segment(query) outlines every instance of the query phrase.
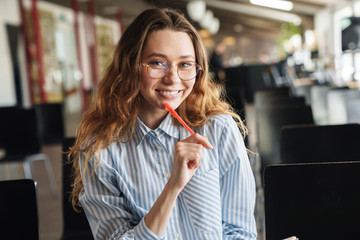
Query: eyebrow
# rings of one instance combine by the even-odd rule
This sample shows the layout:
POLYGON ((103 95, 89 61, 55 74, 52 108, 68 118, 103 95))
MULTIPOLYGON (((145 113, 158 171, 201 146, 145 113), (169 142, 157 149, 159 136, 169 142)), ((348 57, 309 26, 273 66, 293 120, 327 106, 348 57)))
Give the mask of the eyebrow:
MULTIPOLYGON (((152 57, 159 57, 167 59, 167 56, 163 54, 157 53, 152 53, 150 54, 145 57, 146 59, 152 57)), ((192 55, 184 55, 179 57, 181 58, 179 59, 184 59, 191 58, 195 60, 195 57, 192 55)))

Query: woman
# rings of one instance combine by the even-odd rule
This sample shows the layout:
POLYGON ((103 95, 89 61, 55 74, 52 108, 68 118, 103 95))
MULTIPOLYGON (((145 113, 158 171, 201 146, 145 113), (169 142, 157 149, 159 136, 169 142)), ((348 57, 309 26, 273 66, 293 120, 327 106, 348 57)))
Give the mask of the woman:
POLYGON ((102 239, 256 239, 256 228, 253 214, 255 199, 255 186, 245 147, 238 126, 245 130, 240 119, 222 98, 218 87, 209 78, 206 52, 197 31, 179 12, 168 9, 149 9, 139 15, 127 29, 117 44, 113 60, 98 87, 95 101, 84 117, 77 132, 77 140, 70 152, 75 170, 75 177, 72 195, 73 204, 83 207, 95 238, 102 239), (169 103, 192 128, 197 133, 192 135, 165 110, 164 103, 169 103))

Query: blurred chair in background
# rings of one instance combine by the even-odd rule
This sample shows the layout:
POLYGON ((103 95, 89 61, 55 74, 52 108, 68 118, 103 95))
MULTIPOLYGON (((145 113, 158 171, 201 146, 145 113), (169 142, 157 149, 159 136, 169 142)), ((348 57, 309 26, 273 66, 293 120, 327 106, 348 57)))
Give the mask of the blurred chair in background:
POLYGON ((293 87, 294 95, 297 96, 301 96, 305 98, 305 101, 307 105, 311 105, 311 89, 316 85, 305 84, 303 85, 295 86, 293 87))
POLYGON ((355 161, 360 161, 360 153, 359 149, 360 143, 360 124, 346 124, 344 125, 308 125, 286 126, 282 128, 280 138, 280 151, 281 163, 303 163, 326 162, 355 161))
POLYGON ((264 107, 269 106, 273 106, 275 101, 280 101, 284 102, 284 99, 286 99, 290 98, 290 94, 291 94, 290 88, 286 87, 282 87, 284 88, 268 88, 256 91, 254 94, 255 119, 256 121, 254 130, 256 130, 254 134, 256 139, 256 148, 258 148, 259 143, 259 134, 260 136, 259 129, 259 113, 264 107), (271 100, 273 99, 279 99, 277 100, 271 100))
POLYGON ((35 109, 37 113, 39 120, 39 129, 42 144, 61 144, 64 137, 64 123, 63 104, 59 103, 48 103, 46 104, 39 104, 35 105, 35 109))
POLYGON ((292 94, 290 88, 286 87, 281 87, 283 88, 268 88, 256 91, 254 95, 254 101, 257 106, 261 105, 267 101, 270 97, 279 97, 284 96, 288 97, 292 96, 292 94))
POLYGON ((69 151, 69 147, 73 146, 76 138, 64 138, 63 143, 63 182, 62 180, 63 186, 63 205, 63 224, 64 228, 61 240, 86 240, 93 239, 92 233, 84 211, 77 212, 74 210, 70 201, 70 196, 72 189, 72 175, 73 177, 72 165, 67 162, 67 152, 69 151))
POLYGON ((7 107, 3 108, 0 108, 0 147, 4 153, 0 158, 0 163, 2 164, 14 162, 22 162, 23 164, 25 178, 32 179, 34 178, 33 171, 33 163, 36 161, 42 161, 45 165, 46 171, 51 189, 54 195, 57 195, 57 188, 54 174, 51 162, 46 154, 40 152, 41 150, 41 139, 39 131, 39 124, 40 124, 38 116, 34 108, 27 109, 15 107, 7 107))
POLYGON ((0 190, 1 194, 0 201, 0 224, 1 228, 0 235, 0 239, 23 240, 23 239, 34 240, 39 240, 39 225, 36 181, 28 179, 19 179, 17 180, 10 180, 0 181, 0 190))
POLYGON ((286 90, 279 95, 274 94, 272 89, 268 95, 265 90, 260 92, 256 92, 255 95, 256 121, 257 123, 256 127, 258 139, 258 151, 260 155, 261 163, 261 175, 265 167, 271 164, 275 164, 280 163, 280 130, 282 126, 300 124, 313 124, 314 120, 313 119, 311 107, 305 104, 305 97, 292 97, 287 95, 286 90))

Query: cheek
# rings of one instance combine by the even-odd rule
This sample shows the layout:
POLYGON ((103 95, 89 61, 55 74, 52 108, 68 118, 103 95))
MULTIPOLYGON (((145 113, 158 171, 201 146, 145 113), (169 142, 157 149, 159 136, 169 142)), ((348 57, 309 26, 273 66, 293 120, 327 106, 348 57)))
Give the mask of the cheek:
POLYGON ((186 90, 183 94, 182 99, 185 99, 189 97, 193 91, 194 89, 194 84, 186 84, 186 90))
POLYGON ((148 89, 151 87, 151 81, 148 79, 146 75, 142 74, 141 80, 140 83, 140 92, 143 93, 148 89))
POLYGON ((195 81, 190 81, 192 82, 186 82, 186 87, 188 91, 187 90, 188 93, 192 92, 193 89, 195 85, 195 81))
POLYGON ((146 91, 148 87, 147 88, 147 83, 144 78, 142 78, 139 84, 140 84, 139 93, 144 97, 147 95, 146 91))

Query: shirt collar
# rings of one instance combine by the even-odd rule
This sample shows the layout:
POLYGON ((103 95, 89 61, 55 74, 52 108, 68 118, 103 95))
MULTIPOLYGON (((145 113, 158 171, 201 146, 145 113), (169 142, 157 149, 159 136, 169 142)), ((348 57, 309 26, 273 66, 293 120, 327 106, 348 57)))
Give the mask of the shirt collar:
POLYGON ((141 142, 147 134, 158 134, 162 134, 163 132, 170 136, 175 138, 180 139, 180 130, 178 125, 174 125, 172 115, 168 113, 157 129, 153 130, 149 128, 141 121, 139 117, 137 117, 137 121, 135 126, 134 137, 134 138, 136 145, 140 144, 141 142))

